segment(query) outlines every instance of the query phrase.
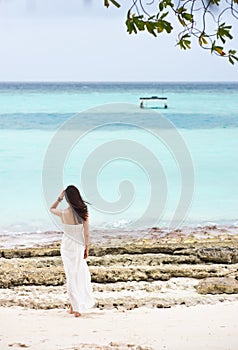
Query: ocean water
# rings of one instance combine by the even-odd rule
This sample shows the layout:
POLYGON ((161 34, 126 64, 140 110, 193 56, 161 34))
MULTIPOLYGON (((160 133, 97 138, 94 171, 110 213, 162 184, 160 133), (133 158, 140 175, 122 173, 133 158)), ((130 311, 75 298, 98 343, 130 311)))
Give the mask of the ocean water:
MULTIPOLYGON (((60 230, 59 222, 50 215, 48 208, 65 186, 72 183, 79 187, 85 199, 92 204, 89 207, 92 228, 98 230, 102 229, 131 230, 152 226, 167 227, 172 223, 177 208, 178 217, 175 224, 181 226, 205 225, 210 222, 222 225, 237 225, 238 218, 238 83, 53 83, 5 83, 0 85, 0 194, 0 232, 4 235, 19 235, 26 232, 39 232, 51 230, 60 230), (168 110, 159 103, 157 109, 139 109, 139 96, 164 96, 168 97, 168 110)), ((62 202, 61 208, 67 204, 62 202)))

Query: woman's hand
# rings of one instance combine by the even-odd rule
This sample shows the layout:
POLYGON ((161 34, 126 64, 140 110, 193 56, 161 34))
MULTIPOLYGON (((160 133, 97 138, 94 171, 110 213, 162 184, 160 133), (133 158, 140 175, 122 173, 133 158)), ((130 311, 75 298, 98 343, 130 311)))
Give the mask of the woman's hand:
POLYGON ((65 190, 63 190, 60 195, 59 197, 62 201, 65 195, 65 190))
POLYGON ((89 249, 87 245, 84 251, 84 259, 87 259, 89 255, 89 249))

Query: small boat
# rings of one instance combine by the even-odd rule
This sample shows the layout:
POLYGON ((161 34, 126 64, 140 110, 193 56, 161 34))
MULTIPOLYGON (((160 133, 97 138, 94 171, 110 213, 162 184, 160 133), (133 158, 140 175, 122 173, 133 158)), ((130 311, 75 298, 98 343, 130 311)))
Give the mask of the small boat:
POLYGON ((162 101, 164 105, 164 108, 168 108, 168 101, 167 97, 164 97, 153 96, 149 97, 140 97, 140 108, 160 108, 154 104, 155 101, 157 105, 158 100, 159 101, 162 101), (153 102, 152 105, 151 107, 149 102, 153 102))

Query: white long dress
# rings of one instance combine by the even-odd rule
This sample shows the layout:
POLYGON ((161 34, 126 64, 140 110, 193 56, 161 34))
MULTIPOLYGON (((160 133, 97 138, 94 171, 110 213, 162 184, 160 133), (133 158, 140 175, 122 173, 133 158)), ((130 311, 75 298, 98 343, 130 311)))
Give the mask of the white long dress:
POLYGON ((94 305, 94 301, 90 274, 86 259, 84 259, 85 242, 83 224, 79 224, 73 225, 65 223, 64 212, 63 210, 63 231, 64 231, 61 244, 61 255, 63 263, 66 276, 66 286, 68 295, 74 312, 83 312, 90 308, 94 305))

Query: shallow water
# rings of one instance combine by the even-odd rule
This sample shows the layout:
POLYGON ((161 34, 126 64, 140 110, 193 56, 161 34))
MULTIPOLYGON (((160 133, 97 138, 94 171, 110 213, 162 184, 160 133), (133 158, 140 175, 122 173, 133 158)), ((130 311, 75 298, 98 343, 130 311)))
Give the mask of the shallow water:
MULTIPOLYGON (((119 103, 131 103, 138 107, 139 97, 155 95, 168 97, 168 110, 160 108, 156 111, 141 110, 129 116, 134 127, 126 124, 127 112, 124 108, 124 115, 115 113, 106 113, 103 106, 99 111, 107 123, 114 123, 89 132, 83 137, 69 150, 60 176, 64 186, 73 183, 79 186, 84 196, 90 203, 90 218, 93 229, 137 230, 142 227, 158 226, 167 227, 170 223, 177 206, 182 189, 181 184, 181 174, 175 154, 163 141, 148 133, 148 128, 156 133, 160 130, 158 115, 173 123, 184 141, 191 157, 194 170, 194 194, 186 217, 180 225, 188 226, 205 225, 209 222, 214 222, 220 225, 232 225, 237 221, 238 193, 238 97, 238 84, 232 83, 213 84, 181 83, 159 84, 155 83, 107 84, 96 83, 68 84, 18 84, 0 84, 0 180, 1 188, 0 211, 1 215, 0 230, 3 234, 20 234, 24 232, 39 232, 51 230, 60 230, 60 226, 51 217, 48 210, 49 204, 45 199, 45 190, 52 198, 52 203, 61 190, 61 182, 54 178, 47 189, 42 188, 42 175, 46 152, 53 137, 59 128, 78 112, 104 104, 119 103), (99 168, 89 167, 86 183, 82 184, 82 172, 92 153, 95 159, 105 159, 107 155, 111 160, 98 164, 99 168), (139 148, 131 148, 136 143, 146 148, 156 161, 148 161, 139 148), (133 185, 133 189, 129 186, 123 197, 119 185, 122 180, 127 180, 133 185), (120 158, 121 140, 126 140, 128 153, 120 158), (153 191, 158 191, 158 201, 153 198, 152 209, 143 217, 151 201, 153 191), (160 177, 155 179, 158 164, 161 165, 166 182, 160 177), (121 196, 124 198, 124 207, 113 205, 120 202, 121 196), (100 146, 105 146, 100 153, 100 146), (110 147, 112 141, 117 143, 110 147), (145 129, 137 128, 138 124, 145 129), (161 196, 165 190, 165 197, 161 196), (99 201, 98 194, 103 201, 99 201), (163 187, 167 184, 167 190, 163 187)), ((81 112, 80 123, 80 130, 88 130, 99 122, 99 114, 84 117, 81 112)), ((65 149, 59 150, 54 157, 58 160, 65 149)))

